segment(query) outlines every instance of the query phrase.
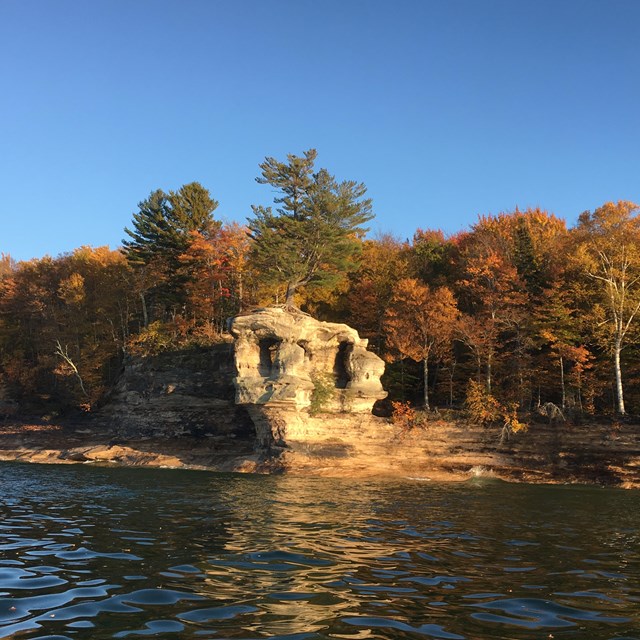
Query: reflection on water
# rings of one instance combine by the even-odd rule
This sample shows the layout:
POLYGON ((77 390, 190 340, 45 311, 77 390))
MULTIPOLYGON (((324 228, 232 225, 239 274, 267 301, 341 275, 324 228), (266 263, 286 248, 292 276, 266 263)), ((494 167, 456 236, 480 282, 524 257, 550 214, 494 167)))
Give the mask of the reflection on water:
POLYGON ((291 640, 334 638, 434 638, 471 640, 564 638, 604 640, 640 638, 640 493, 581 487, 537 487, 482 481, 461 485, 220 475, 193 472, 15 465, 0 465, 0 638, 284 638, 291 640))

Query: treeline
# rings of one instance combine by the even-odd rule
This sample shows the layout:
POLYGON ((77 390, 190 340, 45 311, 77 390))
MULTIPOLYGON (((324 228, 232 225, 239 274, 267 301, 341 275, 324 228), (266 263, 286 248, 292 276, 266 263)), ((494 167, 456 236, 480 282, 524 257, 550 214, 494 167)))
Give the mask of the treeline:
POLYGON ((222 223, 215 218, 216 202, 200 183, 186 184, 177 191, 156 191, 139 204, 121 249, 81 247, 69 254, 15 263, 7 254, 0 261, 0 381, 4 395, 43 412, 95 408, 116 377, 127 354, 148 355, 164 351, 205 346, 224 339, 227 318, 258 305, 278 303, 298 307, 322 319, 345 322, 354 327, 389 364, 384 382, 392 397, 428 407, 461 407, 470 399, 528 410, 550 401, 573 414, 640 412, 640 350, 638 340, 640 301, 640 219, 637 205, 627 202, 609 203, 582 215, 572 228, 555 215, 536 209, 480 217, 471 228, 448 237, 437 229, 418 229, 410 241, 387 236, 366 239, 366 224, 373 216, 364 185, 350 181, 339 182, 324 169, 315 170, 316 153, 312 149, 301 156, 289 155, 284 163, 267 157, 257 181, 276 191, 275 208, 255 206, 246 226, 222 223))

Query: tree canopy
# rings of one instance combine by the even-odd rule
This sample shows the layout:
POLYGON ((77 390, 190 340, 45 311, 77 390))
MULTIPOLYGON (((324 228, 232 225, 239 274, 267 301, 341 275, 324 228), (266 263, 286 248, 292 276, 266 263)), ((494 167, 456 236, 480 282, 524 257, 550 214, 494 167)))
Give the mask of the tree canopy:
POLYGON ((584 212, 580 217, 575 233, 579 241, 578 252, 584 262, 586 272, 597 288, 596 304, 591 309, 597 329, 596 336, 613 357, 615 378, 617 411, 622 415, 626 414, 622 375, 621 353, 628 344, 630 335, 637 332, 634 322, 640 313, 640 224, 639 207, 631 202, 621 201, 617 203, 607 203, 593 212, 584 212))
POLYGON ((187 248, 190 242, 189 234, 194 231, 208 235, 219 228, 220 224, 214 220, 212 215, 218 204, 210 195, 209 191, 196 182, 183 185, 178 191, 171 191, 167 194, 160 189, 153 191, 148 198, 138 204, 139 211, 133 214, 133 229, 125 228, 125 232, 132 240, 123 240, 123 246, 128 259, 135 264, 147 264, 156 259, 167 259, 173 261, 187 248))
POLYGON ((312 149, 299 156, 289 154, 285 163, 268 156, 260 166, 262 172, 256 182, 274 187, 280 193, 273 201, 278 206, 274 212, 271 207, 253 206, 253 217, 249 218, 248 226, 253 243, 250 257, 267 282, 286 287, 285 304, 293 305, 295 293, 302 287, 333 288, 345 274, 357 268, 362 236, 368 231, 363 225, 373 218, 371 199, 365 198, 366 188, 364 184, 351 181, 338 182, 326 169, 313 170, 318 152, 312 149))
POLYGON ((218 204, 204 187, 196 181, 183 186, 177 191, 171 191, 167 194, 160 189, 153 191, 148 198, 138 204, 138 212, 133 214, 133 229, 125 228, 125 232, 132 240, 123 240, 123 249, 130 263, 139 270, 139 279, 147 285, 139 289, 144 311, 144 326, 149 323, 147 298, 151 298, 156 308, 162 310, 184 304, 186 287, 192 276, 181 268, 181 258, 193 243, 195 233, 210 239, 220 230, 220 222, 213 220, 213 212, 218 204))
POLYGON ((55 410, 95 406, 118 373, 124 354, 151 355, 167 350, 206 346, 225 338, 226 320, 244 309, 278 299, 301 306, 324 320, 349 323, 389 363, 384 383, 392 399, 406 399, 429 406, 461 406, 475 395, 490 406, 535 410, 544 403, 557 403, 569 417, 587 413, 640 412, 640 223, 639 207, 631 202, 611 202, 583 215, 573 227, 546 211, 531 209, 481 216, 470 228, 448 236, 438 229, 422 228, 407 240, 385 235, 364 239, 365 225, 373 216, 364 184, 338 180, 325 169, 315 169, 317 153, 312 149, 281 161, 267 156, 256 181, 275 191, 272 206, 255 206, 249 226, 222 224, 212 217, 217 205, 207 190, 195 181, 169 193, 157 189, 139 204, 121 250, 83 247, 69 254, 19 262, 0 252, 0 385, 19 401, 55 410))

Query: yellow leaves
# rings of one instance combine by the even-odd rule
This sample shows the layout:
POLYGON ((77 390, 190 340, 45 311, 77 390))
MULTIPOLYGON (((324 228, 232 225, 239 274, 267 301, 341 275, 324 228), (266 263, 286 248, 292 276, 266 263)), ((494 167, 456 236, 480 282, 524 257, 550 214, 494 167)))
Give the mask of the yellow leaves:
MULTIPOLYGON (((606 203, 592 213, 586 212, 581 215, 574 234, 576 242, 575 259, 579 260, 590 285, 590 304, 589 313, 595 339, 619 359, 619 352, 633 339, 629 332, 635 332, 640 308, 640 208, 631 202, 606 203)), ((620 379, 620 368, 616 364, 616 375, 620 379)))
POLYGON ((225 224, 220 231, 220 235, 222 246, 222 251, 228 263, 234 271, 244 271, 246 267, 250 243, 249 233, 248 227, 234 222, 229 224, 225 224))
POLYGON ((97 268, 110 266, 115 264, 124 265, 127 263, 126 258, 122 252, 117 250, 112 250, 107 246, 93 247, 84 245, 72 252, 71 258, 80 263, 90 264, 97 268))
POLYGON ((469 380, 465 404, 468 417, 474 423, 484 426, 502 423, 503 430, 507 433, 512 432, 526 431, 527 425, 519 421, 517 413, 517 403, 508 403, 504 404, 487 391, 485 387, 475 380, 469 380))
POLYGON ((58 288, 58 297, 65 302, 65 304, 72 306, 81 304, 85 298, 85 281, 82 275, 78 273, 73 273, 67 278, 62 280, 58 288))
POLYGON ((640 221, 637 216, 639 209, 638 205, 632 202, 620 200, 616 203, 612 202, 607 202, 597 209, 592 213, 586 212, 582 214, 579 219, 579 225, 591 233, 599 235, 612 235, 625 234, 632 226, 637 231, 640 227, 640 221))
POLYGON ((129 353, 144 357, 158 354, 171 348, 174 343, 173 327, 170 326, 160 321, 155 321, 128 340, 127 348, 129 353))
POLYGON ((632 202, 623 201, 617 203, 609 202, 598 208, 592 213, 587 211, 580 215, 578 224, 573 233, 580 248, 591 254, 595 260, 599 262, 599 255, 603 253, 612 256, 617 256, 622 249, 633 251, 640 239, 640 207, 632 202))
POLYGON ((528 425, 519 421, 517 413, 517 403, 511 403, 502 407, 503 427, 509 431, 515 433, 528 430, 528 425))
POLYGON ((499 237, 505 242, 512 243, 519 225, 525 224, 531 232, 535 244, 566 233, 566 222, 553 214, 538 208, 521 211, 517 209, 513 212, 486 216, 480 215, 477 222, 472 228, 474 232, 485 233, 499 237))
POLYGON ((469 380, 465 402, 465 406, 469 419, 474 423, 484 426, 498 421, 501 414, 502 407, 496 398, 486 391, 485 387, 475 380, 469 380))
POLYGON ((11 274, 14 271, 16 264, 9 254, 5 254, 4 252, 0 252, 0 279, 11 274))
POLYGON ((539 332, 540 337, 544 340, 552 344, 556 343, 558 339, 556 335, 549 329, 541 329, 539 332))

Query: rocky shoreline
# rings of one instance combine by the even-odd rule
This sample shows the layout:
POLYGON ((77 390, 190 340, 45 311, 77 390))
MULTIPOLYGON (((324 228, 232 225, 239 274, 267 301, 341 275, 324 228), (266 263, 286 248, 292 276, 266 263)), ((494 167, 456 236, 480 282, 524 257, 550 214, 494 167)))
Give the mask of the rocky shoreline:
POLYGON ((107 432, 90 420, 68 423, 49 423, 26 420, 0 426, 0 460, 45 464, 72 464, 85 463, 209 470, 219 472, 254 471, 257 457, 251 444, 243 441, 230 443, 223 438, 199 438, 191 436, 182 436, 178 438, 166 438, 143 436, 135 438, 123 438, 114 433, 107 432))
MULTIPOLYGON (((382 471, 372 464, 332 464, 330 458, 314 455, 312 463, 289 451, 257 452, 253 441, 239 440, 230 443, 225 439, 187 436, 122 438, 114 434, 105 434, 103 430, 83 422, 53 424, 26 420, 0 426, 0 461, 7 461, 36 464, 86 464, 195 470, 223 473, 239 473, 307 475, 329 477, 404 477, 389 470, 382 471)), ((463 481, 475 474, 434 468, 420 480, 449 481, 463 481)))
POLYGON ((31 421, 17 421, 0 426, 0 460, 45 464, 86 464, 149 467, 247 473, 284 473, 303 476, 382 478, 408 479, 417 481, 458 482, 482 475, 507 481, 543 484, 593 484, 631 489, 640 487, 640 430, 637 425, 610 425, 593 423, 579 426, 535 424, 526 432, 513 435, 508 442, 500 443, 495 431, 458 422, 432 421, 420 428, 404 430, 384 419, 368 416, 355 425, 351 416, 318 416, 317 422, 305 420, 303 428, 290 430, 286 446, 274 446, 269 452, 257 449, 255 439, 183 436, 120 438, 88 420, 54 424, 31 421))

